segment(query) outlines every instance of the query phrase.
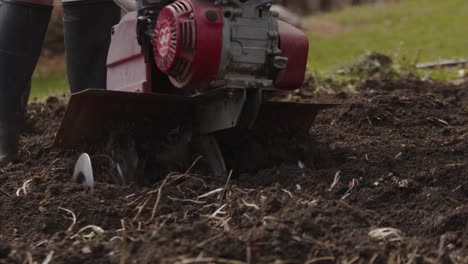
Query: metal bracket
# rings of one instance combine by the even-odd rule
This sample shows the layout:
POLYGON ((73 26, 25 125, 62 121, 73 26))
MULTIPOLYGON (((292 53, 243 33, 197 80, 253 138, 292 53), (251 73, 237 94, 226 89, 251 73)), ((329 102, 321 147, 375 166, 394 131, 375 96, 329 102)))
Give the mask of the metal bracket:
POLYGON ((240 119, 239 125, 238 126, 242 128, 253 129, 259 115, 263 101, 263 89, 248 89, 246 92, 246 101, 244 105, 240 119))
POLYGON ((200 100, 197 104, 197 109, 196 111, 198 123, 198 131, 202 134, 208 134, 227 129, 236 127, 239 123, 240 117, 243 111, 246 100, 246 89, 233 89, 223 89, 204 96, 200 96, 200 100))
POLYGON ((199 134, 208 134, 236 127, 240 128, 253 129, 262 108, 264 97, 264 93, 269 91, 272 89, 228 88, 223 89, 219 89, 208 94, 199 97, 196 113, 197 113, 198 127, 199 134))

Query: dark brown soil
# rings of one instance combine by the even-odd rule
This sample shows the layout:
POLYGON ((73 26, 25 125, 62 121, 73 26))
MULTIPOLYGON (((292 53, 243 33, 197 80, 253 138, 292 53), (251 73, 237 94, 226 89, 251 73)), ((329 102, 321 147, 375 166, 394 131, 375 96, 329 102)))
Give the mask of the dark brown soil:
POLYGON ((311 139, 318 144, 309 167, 301 169, 297 164, 287 164, 230 180, 206 176, 174 173, 153 186, 118 186, 99 182, 92 193, 84 187, 69 181, 78 153, 57 151, 49 147, 64 110, 64 105, 52 97, 44 104, 30 104, 19 159, 0 171, 0 263, 57 263, 442 263, 468 263, 468 85, 461 86, 404 81, 393 82, 367 82, 354 97, 360 102, 323 111, 311 131, 311 139), (224 191, 207 196, 203 195, 220 188, 224 191), (331 184, 337 174, 340 178, 335 185, 331 184), (26 193, 20 189, 27 182, 26 193), (71 211, 77 219, 73 224, 71 211), (381 228, 393 228, 388 232, 381 228))

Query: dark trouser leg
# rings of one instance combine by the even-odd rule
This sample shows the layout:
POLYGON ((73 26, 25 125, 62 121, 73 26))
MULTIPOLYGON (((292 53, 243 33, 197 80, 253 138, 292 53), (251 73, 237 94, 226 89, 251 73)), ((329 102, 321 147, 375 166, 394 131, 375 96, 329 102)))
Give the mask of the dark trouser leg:
POLYGON ((31 79, 34 70, 39 56, 52 9, 52 0, 0 0, 0 167, 5 165, 15 158, 17 149, 18 135, 21 128, 24 114, 29 95, 31 79))
POLYGON ((71 0, 63 1, 64 21, 64 28, 67 70, 70 87, 73 94, 88 88, 106 88, 106 63, 109 45, 110 45, 112 27, 118 23, 120 19, 120 8, 111 0, 71 0))

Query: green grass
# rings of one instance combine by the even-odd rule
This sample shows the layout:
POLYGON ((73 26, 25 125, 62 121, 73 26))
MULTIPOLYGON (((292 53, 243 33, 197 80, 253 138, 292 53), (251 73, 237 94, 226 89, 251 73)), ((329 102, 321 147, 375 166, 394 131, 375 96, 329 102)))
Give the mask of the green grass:
POLYGON ((69 91, 69 87, 67 79, 65 74, 57 73, 52 74, 38 76, 34 76, 32 81, 31 94, 30 99, 38 98, 39 99, 52 95, 60 94, 69 91))
POLYGON ((337 24, 340 30, 331 34, 315 35, 310 36, 311 44, 309 59, 309 69, 320 72, 328 72, 345 63, 354 60, 367 51, 377 51, 389 54, 400 53, 396 56, 404 56, 412 60, 427 61, 442 59, 468 58, 468 0, 403 0, 399 3, 383 5, 373 5, 356 7, 333 13, 321 15, 317 19, 337 24))

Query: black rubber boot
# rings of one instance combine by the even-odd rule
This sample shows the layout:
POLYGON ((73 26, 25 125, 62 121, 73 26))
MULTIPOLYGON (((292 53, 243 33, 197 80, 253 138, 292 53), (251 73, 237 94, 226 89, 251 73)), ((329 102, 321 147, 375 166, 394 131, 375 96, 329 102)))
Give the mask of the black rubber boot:
POLYGON ((76 0, 72 1, 63 1, 63 13, 67 71, 71 92, 75 93, 90 88, 106 88, 107 56, 111 38, 111 33, 112 27, 118 23, 120 19, 120 8, 111 0, 76 0))
POLYGON ((15 0, 0 0, 0 167, 6 165, 15 158, 17 149, 18 137, 22 124, 24 114, 30 90, 31 77, 35 68, 39 56, 52 9, 52 6, 20 2, 15 0))

